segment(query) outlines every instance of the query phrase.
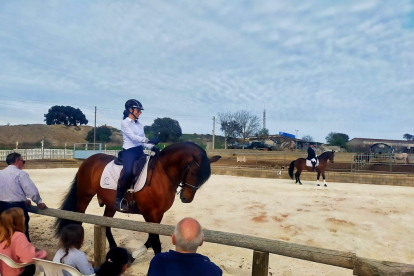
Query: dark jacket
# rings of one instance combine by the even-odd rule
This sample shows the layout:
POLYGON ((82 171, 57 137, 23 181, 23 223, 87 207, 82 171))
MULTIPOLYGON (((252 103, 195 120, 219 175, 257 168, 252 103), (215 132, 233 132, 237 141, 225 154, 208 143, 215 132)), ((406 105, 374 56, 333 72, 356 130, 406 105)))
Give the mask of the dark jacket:
POLYGON ((148 276, 188 276, 192 275, 203 276, 222 276, 222 271, 219 267, 209 260, 209 258, 200 254, 194 253, 181 253, 171 250, 168 252, 158 254, 151 260, 150 265, 148 272, 148 276))
POLYGON ((312 158, 316 158, 316 155, 314 150, 310 147, 309 147, 307 151, 308 153, 308 155, 307 160, 311 160, 312 158))

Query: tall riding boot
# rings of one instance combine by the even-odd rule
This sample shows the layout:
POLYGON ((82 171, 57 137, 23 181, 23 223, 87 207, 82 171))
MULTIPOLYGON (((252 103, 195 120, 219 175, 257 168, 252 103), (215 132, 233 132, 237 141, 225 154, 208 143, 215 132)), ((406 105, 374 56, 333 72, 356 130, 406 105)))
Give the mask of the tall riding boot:
POLYGON ((312 162, 313 170, 313 172, 316 172, 316 162, 312 162))
POLYGON ((127 189, 128 188, 120 186, 122 187, 118 187, 117 192, 116 198, 115 209, 118 211, 124 212, 128 212, 129 210, 127 200, 123 200, 124 196, 126 192, 127 189))

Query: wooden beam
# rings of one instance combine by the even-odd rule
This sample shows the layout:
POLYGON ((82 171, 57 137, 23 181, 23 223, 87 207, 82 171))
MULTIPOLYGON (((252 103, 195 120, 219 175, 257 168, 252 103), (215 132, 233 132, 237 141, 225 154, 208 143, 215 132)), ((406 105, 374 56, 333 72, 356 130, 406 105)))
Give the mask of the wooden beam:
POLYGON ((95 268, 99 267, 105 262, 106 254, 106 227, 103 227, 98 225, 94 225, 94 266, 95 268))
POLYGON ((253 255, 252 272, 252 276, 268 276, 269 260, 269 253, 267 252, 253 251, 253 255))

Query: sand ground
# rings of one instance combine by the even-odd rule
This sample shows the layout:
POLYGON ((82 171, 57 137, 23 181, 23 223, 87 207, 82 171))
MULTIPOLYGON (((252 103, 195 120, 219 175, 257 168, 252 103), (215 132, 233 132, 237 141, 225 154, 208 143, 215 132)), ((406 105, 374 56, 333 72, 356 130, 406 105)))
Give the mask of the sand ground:
MULTIPOLYGON (((257 236, 332 249, 355 252, 359 256, 376 259, 414 264, 414 188, 342 183, 328 183, 328 188, 316 187, 314 182, 304 181, 302 186, 296 185, 292 181, 212 175, 210 179, 197 193, 193 202, 189 204, 184 204, 177 198, 173 206, 165 215, 162 223, 174 225, 182 218, 188 216, 196 218, 205 229, 216 230, 257 236)), ((222 269, 224 275, 251 275, 252 250, 208 243, 199 248, 199 253, 206 255, 222 269)), ((78 169, 39 169, 37 170, 26 170, 38 187, 45 203, 51 208, 58 208, 60 201, 78 169)), ((269 275, 353 275, 351 270, 270 254, 269 275)), ((49 259, 52 259, 57 249, 57 239, 53 237, 52 225, 54 218, 31 214, 30 228, 32 240, 36 247, 49 251, 49 259)), ((146 241, 148 235, 125 230, 113 229, 114 236, 119 245, 133 251, 146 241)), ((136 260, 129 268, 126 275, 145 275, 154 252, 150 249, 144 256, 136 260)), ((84 224, 86 236, 82 250, 93 260, 93 225, 84 224)), ((103 208, 100 208, 95 197, 88 208, 86 213, 98 215, 103 214, 103 208)), ((170 237, 161 237, 163 252, 173 248, 170 237)), ((117 218, 143 221, 142 217, 138 215, 115 214, 117 218)))

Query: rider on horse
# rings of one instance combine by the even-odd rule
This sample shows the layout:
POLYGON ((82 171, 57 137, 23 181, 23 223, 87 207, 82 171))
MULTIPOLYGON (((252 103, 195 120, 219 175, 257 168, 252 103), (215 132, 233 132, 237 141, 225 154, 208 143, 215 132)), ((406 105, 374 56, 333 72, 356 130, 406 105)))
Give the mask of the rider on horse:
POLYGON ((128 212, 128 205, 126 201, 122 200, 133 176, 133 171, 135 160, 141 160, 145 163, 146 158, 139 158, 144 156, 143 147, 144 146, 149 149, 154 149, 153 147, 159 143, 159 138, 153 138, 149 139, 145 137, 144 126, 137 120, 142 112, 143 108, 142 104, 138 101, 134 99, 130 99, 125 104, 124 119, 122 123, 121 130, 123 137, 123 175, 118 181, 118 188, 116 198, 115 209, 119 211, 128 212))
POLYGON ((316 170, 317 157, 315 152, 313 148, 314 144, 312 143, 311 142, 307 151, 308 153, 308 157, 306 159, 311 161, 313 168, 314 173, 316 170))

